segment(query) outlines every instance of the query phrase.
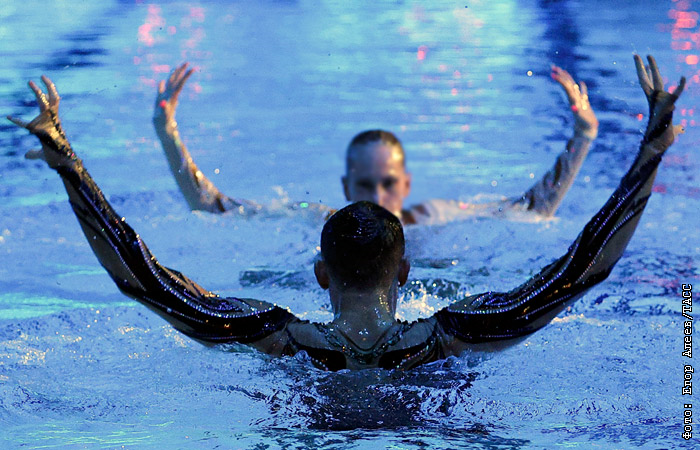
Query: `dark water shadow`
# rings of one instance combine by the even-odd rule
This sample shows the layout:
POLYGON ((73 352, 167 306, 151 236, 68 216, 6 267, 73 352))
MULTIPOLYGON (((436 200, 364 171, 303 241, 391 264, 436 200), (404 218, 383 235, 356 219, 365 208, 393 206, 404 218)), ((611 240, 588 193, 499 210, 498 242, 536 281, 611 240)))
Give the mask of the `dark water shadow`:
POLYGON ((502 437, 497 434, 502 427, 495 423, 485 423, 465 408, 469 401, 472 386, 482 375, 473 369, 479 362, 464 359, 451 358, 408 371, 390 371, 378 369, 330 373, 317 371, 300 361, 290 364, 290 360, 281 360, 274 370, 283 370, 292 382, 285 392, 280 391, 266 399, 272 414, 270 418, 261 420, 254 424, 268 440, 284 448, 344 448, 360 440, 365 444, 374 439, 386 446, 390 442, 401 448, 488 449, 519 449, 529 445, 529 440, 502 437))

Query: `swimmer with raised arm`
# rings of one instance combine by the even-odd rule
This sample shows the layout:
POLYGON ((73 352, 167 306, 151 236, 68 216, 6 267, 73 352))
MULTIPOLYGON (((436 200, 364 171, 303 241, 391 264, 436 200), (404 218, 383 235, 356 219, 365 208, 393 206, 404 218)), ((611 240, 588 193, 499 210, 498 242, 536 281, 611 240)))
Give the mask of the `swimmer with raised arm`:
MULTIPOLYGON (((394 213, 405 224, 445 222, 456 218, 474 215, 495 215, 504 210, 513 209, 530 211, 543 217, 553 216, 576 176, 598 131, 598 122, 589 102, 586 84, 582 82, 577 84, 567 71, 553 65, 551 75, 565 90, 574 118, 574 130, 573 135, 551 169, 525 193, 518 197, 485 204, 472 204, 450 200, 432 200, 404 209, 404 201, 411 191, 411 177, 406 168, 404 150, 399 140, 390 131, 372 130, 357 134, 349 144, 346 155, 346 174, 341 178, 346 199, 351 202, 364 200, 374 202, 394 213)), ((166 155, 171 170, 183 194, 191 209, 214 212, 237 211, 242 214, 252 214, 263 209, 262 205, 246 200, 232 198, 225 195, 200 171, 180 137, 175 116, 179 96, 185 83, 194 71, 185 63, 173 70, 168 79, 159 83, 153 120, 154 126, 166 155)), ((327 205, 311 204, 312 209, 333 212, 327 205)))
POLYGON ((493 351, 512 345, 542 327, 594 285, 604 280, 622 255, 645 208, 660 160, 681 129, 672 125, 672 112, 686 82, 683 77, 673 94, 664 91, 662 79, 653 57, 649 57, 649 68, 635 55, 638 77, 649 103, 649 122, 636 159, 608 201, 587 224, 565 254, 510 292, 488 292, 461 299, 426 319, 409 322, 398 321, 395 316, 399 286, 406 282, 410 266, 404 257, 403 229, 396 215, 371 202, 358 202, 339 210, 326 222, 321 235, 321 259, 314 264, 318 283, 328 291, 334 318, 328 325, 301 320, 277 304, 252 299, 221 298, 181 274, 160 264, 133 229, 114 211, 71 148, 58 117, 59 95, 50 80, 42 76, 48 96, 31 82, 41 113, 29 123, 13 118, 8 119, 39 137, 43 149, 27 156, 43 159, 60 174, 80 225, 97 258, 121 291, 149 307, 186 335, 207 345, 240 342, 275 356, 293 355, 304 350, 317 367, 328 370, 373 368, 410 368, 468 350, 493 351))

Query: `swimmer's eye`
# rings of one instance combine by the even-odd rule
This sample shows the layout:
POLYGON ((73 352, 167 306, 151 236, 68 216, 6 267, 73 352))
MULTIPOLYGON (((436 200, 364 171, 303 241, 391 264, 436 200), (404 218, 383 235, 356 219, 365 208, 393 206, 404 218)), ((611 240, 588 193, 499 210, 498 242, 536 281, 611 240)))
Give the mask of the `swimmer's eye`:
POLYGON ((398 182, 399 181, 395 178, 387 178, 382 181, 382 187, 386 190, 390 190, 394 188, 398 182))
POLYGON ((374 184, 368 181, 359 181, 357 184, 357 186, 365 190, 373 190, 374 188, 374 184))

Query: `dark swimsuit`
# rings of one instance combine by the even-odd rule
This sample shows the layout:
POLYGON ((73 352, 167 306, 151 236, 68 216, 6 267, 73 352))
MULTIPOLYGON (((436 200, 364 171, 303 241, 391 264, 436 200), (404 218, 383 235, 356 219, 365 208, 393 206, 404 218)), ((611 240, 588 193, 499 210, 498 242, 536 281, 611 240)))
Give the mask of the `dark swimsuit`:
POLYGON ((520 286, 506 293, 491 292, 470 296, 439 311, 429 318, 411 322, 397 322, 375 346, 369 349, 356 348, 329 326, 300 320, 287 310, 273 304, 252 299, 222 298, 204 289, 179 272, 162 266, 134 231, 111 207, 80 161, 73 154, 66 140, 39 136, 43 143, 70 157, 70 164, 56 168, 63 180, 75 213, 97 257, 120 289, 164 317, 178 330, 196 340, 210 344, 237 342, 254 345, 265 339, 275 343, 269 353, 289 356, 304 350, 318 368, 337 370, 349 367, 408 368, 434 361, 456 353, 454 341, 469 345, 516 339, 532 333, 545 325, 563 309, 584 294, 588 289, 606 278, 624 251, 648 199, 660 156, 640 156, 605 205, 588 223, 566 253, 520 286))

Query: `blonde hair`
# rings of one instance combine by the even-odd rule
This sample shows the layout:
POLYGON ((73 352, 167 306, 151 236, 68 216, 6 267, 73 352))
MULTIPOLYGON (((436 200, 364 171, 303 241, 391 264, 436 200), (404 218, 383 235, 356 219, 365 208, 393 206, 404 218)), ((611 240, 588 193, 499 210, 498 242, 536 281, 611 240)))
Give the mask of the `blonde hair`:
POLYGON ((354 149, 372 142, 382 142, 382 143, 394 146, 400 150, 402 164, 405 168, 406 162, 405 152, 399 139, 391 132, 377 129, 364 131, 353 137, 347 148, 346 155, 346 172, 350 172, 350 167, 354 158, 354 149))

